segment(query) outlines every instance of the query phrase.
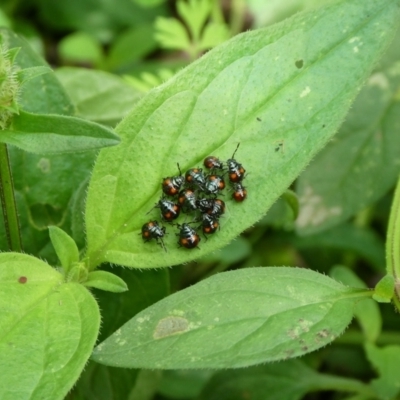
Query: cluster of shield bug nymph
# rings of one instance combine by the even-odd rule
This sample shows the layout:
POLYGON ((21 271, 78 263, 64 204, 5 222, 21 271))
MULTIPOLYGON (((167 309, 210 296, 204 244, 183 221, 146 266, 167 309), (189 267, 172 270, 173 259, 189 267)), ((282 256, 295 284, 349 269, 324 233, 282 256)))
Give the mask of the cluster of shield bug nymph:
MULTIPOLYGON (((178 246, 190 249, 197 248, 201 239, 198 232, 200 228, 207 241, 207 235, 214 234, 220 227, 219 219, 225 213, 225 202, 219 198, 225 188, 225 178, 227 174, 231 188, 231 198, 237 202, 243 202, 247 196, 247 192, 242 183, 246 172, 242 165, 234 159, 235 154, 239 147, 239 143, 231 158, 224 162, 213 156, 209 156, 204 159, 203 163, 208 172, 203 172, 203 168, 191 168, 183 175, 177 163, 179 175, 164 178, 161 184, 163 194, 161 198, 149 212, 156 208, 160 209, 162 221, 178 227, 178 246), (183 213, 190 217, 192 221, 179 224, 173 223, 183 213)), ((147 242, 153 239, 166 251, 163 239, 167 229, 156 220, 151 220, 143 225, 141 233, 143 240, 147 242)))

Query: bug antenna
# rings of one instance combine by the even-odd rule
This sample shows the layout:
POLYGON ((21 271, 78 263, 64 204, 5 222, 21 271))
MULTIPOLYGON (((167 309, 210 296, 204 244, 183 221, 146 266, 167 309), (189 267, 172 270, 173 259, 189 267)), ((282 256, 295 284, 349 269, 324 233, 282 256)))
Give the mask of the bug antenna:
POLYGON ((182 174, 179 163, 177 163, 177 166, 179 171, 179 175, 182 176, 182 174))
POLYGON ((158 204, 157 202, 146 214, 147 215, 155 208, 159 205, 158 204))
POLYGON ((239 142, 232 156, 232 160, 233 159, 240 145, 240 142, 239 142))

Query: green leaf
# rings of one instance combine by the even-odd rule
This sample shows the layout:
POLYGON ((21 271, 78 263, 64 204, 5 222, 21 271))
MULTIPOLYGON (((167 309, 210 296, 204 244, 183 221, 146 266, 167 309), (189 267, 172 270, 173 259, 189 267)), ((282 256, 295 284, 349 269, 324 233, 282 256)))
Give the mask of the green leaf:
POLYGON ((173 18, 157 17, 155 24, 156 33, 155 34, 155 39, 159 42, 161 47, 169 49, 177 49, 186 50, 190 49, 191 45, 187 32, 185 28, 181 22, 173 18))
POLYGON ((134 368, 168 369, 185 368, 232 368, 295 357, 302 355, 326 345, 340 335, 352 319, 354 301, 365 295, 345 287, 327 277, 310 270, 280 267, 266 267, 233 271, 217 274, 195 285, 171 295, 138 314, 113 335, 97 346, 92 357, 95 361, 107 365, 134 368))
MULTIPOLYGON (((332 5, 308 14, 299 14, 281 24, 266 29, 244 33, 214 49, 143 98, 116 129, 123 142, 118 148, 101 151, 96 164, 88 192, 86 220, 91 269, 105 261, 133 267, 147 268, 174 265, 206 254, 226 245, 244 229, 259 220, 336 131, 361 85, 393 36, 399 19, 397 1, 352 0, 332 5), (200 245, 201 250, 178 249, 173 232, 164 240, 169 251, 167 257, 155 242, 144 243, 139 234, 141 227, 149 218, 146 214, 161 196, 160 184, 163 177, 177 174, 176 162, 184 170, 201 165, 204 157, 213 154, 224 160, 230 158, 239 141, 241 145, 235 157, 249 172, 245 182, 249 195, 245 203, 238 204, 227 199, 229 216, 221 220, 221 231, 200 245), (275 151, 277 141, 284 142, 284 151, 275 151), (300 69, 298 60, 304 61, 300 69)), ((156 208, 150 216, 153 220, 158 213, 156 208)))
POLYGON ((63 85, 75 106, 77 116, 100 123, 113 126, 117 123, 130 111, 141 96, 139 92, 133 88, 118 76, 102 71, 91 70, 82 68, 63 67, 57 70, 56 75, 63 85))
POLYGON ((135 370, 107 367, 94 362, 89 361, 78 381, 72 390, 71 394, 66 398, 69 400, 108 400, 112 399, 119 400, 127 400, 127 395, 132 389, 135 384, 135 382, 138 371, 135 370))
POLYGON ((146 56, 157 48, 157 43, 154 37, 154 29, 153 24, 141 24, 141 25, 133 27, 119 35, 112 44, 106 62, 107 68, 110 70, 119 71, 121 70, 126 71, 126 69, 131 68, 140 60, 143 60, 146 56))
POLYGON ((129 290, 125 282, 120 278, 114 274, 110 273, 106 271, 95 271, 88 274, 87 280, 82 284, 87 287, 91 287, 115 293, 119 293, 124 292, 129 290))
MULTIPOLYGON (((164 15, 168 12, 166 5, 154 6, 152 8, 146 7, 142 7, 131 0, 103 0, 99 2, 91 0, 70 0, 66 3, 55 3, 47 1, 36 3, 40 10, 40 19, 45 22, 47 26, 58 32, 63 33, 66 31, 84 31, 90 33, 104 43, 108 43, 112 41, 119 32, 125 27, 138 25, 146 22, 151 23, 157 15, 164 15)), ((154 0, 150 1, 154 4, 154 0)))
POLYGON ((209 0, 190 0, 186 1, 182 0, 179 0, 176 5, 177 7, 177 11, 180 16, 186 23, 191 33, 192 37, 195 42, 199 40, 201 30, 207 19, 211 11, 211 5, 209 0))
POLYGON ((384 272, 385 262, 385 256, 384 245, 380 236, 376 232, 371 229, 358 227, 353 224, 345 223, 338 226, 322 232, 302 237, 294 237, 293 244, 300 249, 307 249, 319 247, 326 248, 337 249, 341 251, 347 250, 353 252, 368 261, 375 270, 380 273, 384 272))
POLYGON ((215 372, 211 370, 167 370, 163 371, 162 378, 158 388, 158 393, 167 398, 176 399, 189 399, 196 398, 200 393, 211 377, 215 372))
POLYGON ((73 264, 79 262, 79 251, 77 246, 75 242, 66 232, 59 228, 55 226, 49 226, 49 233, 51 241, 56 251, 58 257, 66 274, 70 270, 73 264))
POLYGON ((86 243, 85 229, 84 222, 84 214, 87 190, 89 182, 89 175, 86 180, 84 180, 72 196, 70 206, 68 209, 68 213, 70 214, 71 224, 71 229, 72 235, 79 249, 83 249, 86 243))
POLYGON ((65 63, 89 63, 95 66, 101 65, 103 58, 103 52, 101 44, 95 37, 85 32, 75 32, 63 37, 58 44, 58 53, 65 63))
POLYGON ((52 71, 49 67, 43 66, 38 66, 36 67, 32 67, 24 69, 18 71, 18 78, 21 84, 23 84, 28 81, 38 76, 52 72, 52 71))
POLYGON ((128 400, 150 400, 154 399, 155 393, 156 395, 158 385, 161 375, 161 371, 140 370, 138 374, 134 387, 129 394, 128 400))
POLYGON ((241 400, 245 398, 241 395, 246 392, 246 397, 253 400, 293 400, 302 399, 307 392, 322 390, 352 391, 372 394, 366 386, 356 380, 343 378, 317 373, 312 369, 299 360, 289 360, 284 362, 236 370, 224 371, 215 374, 199 396, 198 400, 241 400))
MULTIPOLYGON (((364 299, 355 305, 354 313, 355 317, 359 323, 366 339, 371 342, 375 342, 381 333, 382 325, 382 319, 379 307, 373 299, 364 299)), ((335 266, 330 272, 330 276, 336 280, 346 285, 358 288, 367 288, 367 285, 352 271, 348 268, 341 266, 335 266)))
POLYGON ((373 296, 371 297, 378 302, 389 303, 393 297, 394 293, 395 283, 393 275, 386 275, 376 284, 373 296))
POLYGON ((45 115, 33 114, 21 111, 19 115, 14 117, 10 130, 1 131, 0 138, 0 142, 14 145, 26 151, 39 154, 60 153, 65 153, 97 149, 107 146, 113 146, 119 143, 119 139, 112 130, 96 123, 84 120, 78 118, 59 115, 45 115))
POLYGON ((400 311, 400 289, 398 283, 400 276, 400 204, 400 180, 399 178, 395 191, 391 208, 387 232, 386 244, 387 276, 392 275, 395 282, 395 296, 393 296, 393 301, 398 311, 400 311))
MULTIPOLYGON (((72 218, 70 205, 75 192, 80 190, 82 182, 89 179, 96 155, 95 151, 63 154, 53 154, 37 155, 20 150, 13 146, 9 147, 18 208, 22 233, 23 248, 25 252, 47 260, 51 265, 55 265, 59 262, 49 238, 48 225, 55 225, 62 229, 72 236, 78 244, 78 239, 75 231, 71 232, 72 218)), ((80 249, 85 246, 85 235, 84 226, 81 224, 81 234, 84 242, 79 242, 80 249)), ((81 219, 83 219, 83 206, 79 211, 81 219)), ((0 232, 3 227, 0 222, 0 232)), ((75 224, 74 228, 79 229, 75 224)))
MULTIPOLYGON (((397 58, 383 68, 381 67, 372 74, 357 98, 344 123, 333 141, 329 143, 300 177, 297 186, 297 190, 300 200, 300 215, 296 222, 298 233, 308 234, 324 230, 346 220, 366 207, 374 203, 392 188, 398 177, 400 170, 398 155, 400 151, 400 137, 397 133, 400 126, 400 102, 395 98, 395 94, 400 88, 400 30, 394 42, 397 52, 397 58)), ((353 43, 358 49, 358 43, 353 43)))
POLYGON ((116 295, 110 292, 93 290, 94 295, 98 301, 100 309, 102 310, 102 329, 99 338, 102 341, 115 332, 125 323, 142 310, 150 306, 170 294, 169 282, 169 273, 167 269, 138 271, 140 270, 130 270, 119 268, 113 268, 106 266, 107 270, 118 276, 127 284, 129 291, 116 295))
POLYGON ((199 49, 204 50, 208 50, 206 49, 212 48, 220 44, 229 39, 229 31, 228 27, 224 24, 219 23, 215 23, 209 22, 205 27, 199 45, 199 49))
POLYGON ((386 400, 390 400, 395 398, 398 396, 400 389, 400 377, 398 372, 398 368, 400 361, 400 346, 392 345, 381 348, 376 347, 372 344, 368 343, 365 346, 366 353, 369 360, 376 369, 380 376, 379 378, 375 379, 371 382, 372 387, 376 390, 379 399, 386 400))
POLYGON ((27 255, 12 253, 1 253, 0 258, 0 282, 1 286, 0 297, 1 322, 0 327, 0 351, 5 362, 0 363, 1 382, 0 387, 0 399, 63 399, 76 381, 84 366, 96 340, 100 319, 99 310, 95 300, 87 290, 80 285, 70 283, 64 285, 62 275, 42 261, 27 255))
MULTIPOLYGON (((62 86, 55 76, 53 72, 49 72, 45 74, 38 76, 33 79, 26 81, 18 98, 18 103, 21 109, 34 113, 45 114, 55 114, 72 115, 74 112, 71 102, 62 86)), ((47 64, 30 46, 27 41, 13 32, 4 28, 0 28, 0 36, 4 38, 10 47, 17 47, 21 48, 16 58, 15 62, 22 70, 34 67, 43 67, 48 68, 47 64)))

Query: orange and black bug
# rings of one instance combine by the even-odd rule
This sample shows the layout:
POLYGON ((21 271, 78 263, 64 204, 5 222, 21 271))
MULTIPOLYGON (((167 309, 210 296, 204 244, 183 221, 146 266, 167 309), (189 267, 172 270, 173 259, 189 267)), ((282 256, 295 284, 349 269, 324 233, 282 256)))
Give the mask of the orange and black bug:
POLYGON ((205 181, 205 177, 203 173, 201 168, 192 168, 187 171, 185 175, 185 180, 188 185, 197 186, 200 190, 204 190, 205 181))
POLYGON ((167 177, 163 179, 162 184, 161 184, 163 192, 167 195, 172 196, 174 196, 178 194, 185 180, 185 179, 182 175, 179 165, 180 164, 177 164, 179 172, 178 176, 167 177))
POLYGON ((163 198, 159 200, 159 201, 147 214, 153 209, 156 208, 160 208, 161 212, 162 219, 165 221, 170 222, 177 218, 179 218, 178 217, 180 213, 180 206, 172 201, 163 198))
POLYGON ((181 224, 183 225, 178 225, 178 226, 180 230, 178 234, 177 235, 179 238, 178 243, 179 247, 184 247, 188 249, 192 249, 197 247, 201 239, 196 230, 192 228, 189 224, 185 223, 181 224))
POLYGON ((216 217, 220 217, 221 215, 225 213, 225 202, 220 199, 212 199, 212 208, 207 211, 208 214, 216 217))
POLYGON ((157 243, 158 244, 166 251, 167 251, 163 241, 163 237, 164 237, 166 232, 166 228, 162 226, 161 227, 155 219, 154 221, 150 221, 146 223, 142 226, 141 233, 143 240, 146 242, 151 241, 149 240, 155 239, 157 243))
POLYGON ((233 186, 233 191, 232 198, 237 202, 243 202, 247 197, 247 191, 245 187, 240 183, 234 183, 233 186))
POLYGON ((199 199, 196 204, 197 204, 198 209, 203 213, 207 213, 208 214, 216 217, 220 217, 225 211, 225 203, 220 199, 212 199, 202 198, 204 199, 199 199))
POLYGON ((227 160, 228 173, 230 182, 237 183, 242 181, 244 177, 244 175, 246 171, 241 164, 237 162, 234 158, 235 154, 239 147, 240 143, 239 143, 236 148, 232 156, 232 158, 227 160))
POLYGON ((192 189, 188 188, 183 190, 179 193, 178 200, 178 204, 183 208, 181 209, 185 212, 189 211, 193 211, 197 209, 196 200, 196 195, 195 193, 192 189))
POLYGON ((203 214, 202 217, 202 225, 201 223, 203 233, 206 234, 212 234, 216 232, 216 231, 219 227, 219 222, 217 217, 207 214, 203 214))
POLYGON ((216 169, 220 169, 223 170, 223 162, 220 161, 217 157, 213 156, 209 156, 204 159, 203 163, 206 168, 212 170, 216 169))
POLYGON ((209 195, 211 194, 216 195, 220 191, 224 189, 225 187, 225 183, 223 177, 218 175, 208 175, 206 179, 206 182, 204 186, 204 192, 209 195))

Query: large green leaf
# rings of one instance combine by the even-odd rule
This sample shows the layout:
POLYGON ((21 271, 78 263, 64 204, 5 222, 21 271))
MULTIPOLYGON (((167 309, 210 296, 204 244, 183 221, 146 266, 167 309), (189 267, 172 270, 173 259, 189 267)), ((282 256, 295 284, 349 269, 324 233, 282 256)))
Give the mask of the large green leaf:
POLYGON ((340 335, 352 319, 354 302, 366 294, 344 286, 325 276, 310 270, 284 267, 267 267, 240 270, 221 273, 168 297, 139 313, 111 336, 96 347, 92 356, 95 361, 106 365, 135 368, 169 369, 184 368, 216 368, 239 367, 299 356, 324 346, 340 335))
POLYGON ((118 148, 102 151, 94 170, 88 193, 86 220, 88 240, 88 254, 92 268, 104 261, 135 267, 156 267, 177 264, 215 250, 227 244, 244 229, 257 221, 336 131, 361 85, 393 36, 399 19, 398 0, 349 0, 309 13, 301 14, 272 27, 239 35, 210 52, 160 87, 155 89, 139 102, 130 115, 118 125, 117 131, 123 142, 118 148), (180 164, 183 170, 200 165, 205 156, 213 154, 224 160, 230 157, 239 141, 241 145, 236 156, 249 173, 245 181, 249 193, 248 200, 241 205, 227 199, 228 216, 221 221, 221 231, 200 246, 201 250, 188 251, 177 247, 173 232, 165 239, 168 255, 155 243, 144 243, 138 234, 142 225, 150 218, 154 219, 158 213, 155 209, 149 218, 146 214, 161 195, 160 184, 162 177, 177 174, 176 162, 180 164), (282 143, 281 151, 275 151, 278 143, 282 143))
POLYGON ((12 253, 2 253, 0 257, 0 351, 3 359, 0 365, 0 398, 5 400, 12 399, 63 399, 80 374, 94 345, 99 330, 100 316, 98 306, 92 295, 83 286, 73 283, 63 284, 62 275, 43 261, 27 255, 12 253))
POLYGON ((324 230, 340 223, 366 207, 372 205, 394 186, 400 171, 400 99, 398 95, 400 88, 400 29, 396 38, 383 61, 383 65, 373 73, 359 95, 338 134, 316 158, 300 177, 297 187, 300 203, 300 215, 296 222, 298 233, 307 234, 324 230))

